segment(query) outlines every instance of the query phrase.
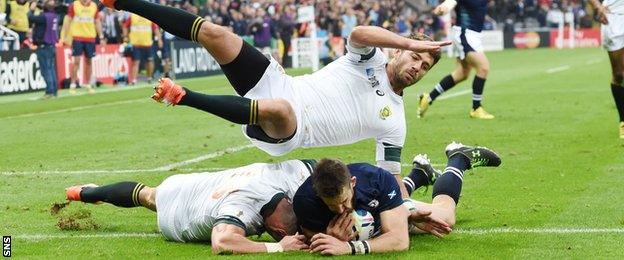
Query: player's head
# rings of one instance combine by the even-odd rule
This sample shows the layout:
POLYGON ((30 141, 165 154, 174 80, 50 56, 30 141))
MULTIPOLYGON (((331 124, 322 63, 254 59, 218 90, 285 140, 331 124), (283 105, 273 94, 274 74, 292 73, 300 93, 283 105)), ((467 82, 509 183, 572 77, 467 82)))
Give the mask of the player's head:
POLYGON ((293 235, 297 232, 297 219, 290 201, 282 194, 282 196, 278 197, 274 196, 274 199, 261 210, 261 214, 263 218, 266 231, 277 241, 280 241, 284 236, 293 235))
POLYGON ((312 175, 312 181, 314 189, 319 197, 321 198, 331 211, 337 214, 340 214, 346 211, 349 212, 353 211, 353 189, 356 182, 356 178, 352 177, 348 169, 345 164, 338 160, 332 159, 322 159, 317 164, 312 175))
MULTIPOLYGON (((413 51, 396 49, 393 54, 393 58, 388 62, 389 71, 391 71, 390 80, 394 87, 404 88, 414 84, 420 80, 439 60, 441 56, 441 52, 415 52, 413 51)), ((421 41, 432 41, 434 40, 425 34, 417 33, 412 33, 408 38, 421 41)))

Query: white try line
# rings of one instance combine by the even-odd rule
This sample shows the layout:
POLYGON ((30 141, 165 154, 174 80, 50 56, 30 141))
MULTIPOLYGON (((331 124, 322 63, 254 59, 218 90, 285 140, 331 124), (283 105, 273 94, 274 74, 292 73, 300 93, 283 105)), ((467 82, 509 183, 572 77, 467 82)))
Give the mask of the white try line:
MULTIPOLYGON (((556 234, 560 235, 571 234, 624 234, 624 228, 495 228, 487 229, 470 228, 466 229, 456 229, 451 234, 456 234, 476 236, 485 235, 517 234, 526 235, 547 235, 556 234)), ((14 235, 14 239, 17 243, 21 240, 32 241, 46 240, 63 239, 95 239, 110 238, 114 239, 121 238, 153 238, 162 237, 162 235, 158 233, 125 233, 117 232, 115 233, 81 234, 74 233, 70 234, 28 234, 14 235)))
POLYGON ((492 228, 490 229, 458 229, 453 231, 454 233, 472 235, 504 234, 593 234, 605 234, 614 233, 618 234, 623 233, 624 235, 624 228, 492 228))
POLYGON ((551 74, 564 71, 569 69, 572 68, 568 65, 564 66, 561 66, 549 69, 546 70, 546 73, 551 74))
POLYGON ((589 60, 584 64, 589 65, 596 64, 602 61, 602 59, 591 59, 593 60, 589 60))

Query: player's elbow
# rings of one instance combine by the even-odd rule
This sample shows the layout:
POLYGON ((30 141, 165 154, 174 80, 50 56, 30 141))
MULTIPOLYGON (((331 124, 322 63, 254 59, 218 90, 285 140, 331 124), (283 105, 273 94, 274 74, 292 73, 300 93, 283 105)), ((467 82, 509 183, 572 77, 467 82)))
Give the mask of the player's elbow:
POLYGON ((399 238, 398 236, 394 244, 394 251, 405 251, 409 249, 409 236, 400 236, 399 238))
POLYGON ((366 27, 364 26, 358 26, 354 27, 350 35, 349 36, 349 41, 352 43, 361 44, 362 40, 365 39, 366 31, 366 27))
POLYGON ((214 254, 233 253, 232 243, 233 239, 232 234, 225 234, 227 235, 216 236, 218 237, 213 237, 211 243, 212 253, 214 254))

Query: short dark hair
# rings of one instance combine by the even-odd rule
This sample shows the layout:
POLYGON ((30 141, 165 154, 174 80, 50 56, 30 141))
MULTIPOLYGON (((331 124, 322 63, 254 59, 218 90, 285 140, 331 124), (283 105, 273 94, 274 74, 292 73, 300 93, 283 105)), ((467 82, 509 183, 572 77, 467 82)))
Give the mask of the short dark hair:
POLYGON ((335 159, 331 159, 323 158, 316 164, 312 178, 313 187, 318 196, 326 198, 333 198, 342 194, 344 187, 348 187, 351 177, 348 169, 346 165, 340 161, 335 159))
MULTIPOLYGON (((434 39, 427 35, 422 33, 414 32, 408 36, 409 39, 423 41, 434 41, 434 39)), ((441 58, 441 51, 436 51, 438 52, 429 52, 432 57, 434 61, 432 65, 432 66, 436 64, 441 58)))

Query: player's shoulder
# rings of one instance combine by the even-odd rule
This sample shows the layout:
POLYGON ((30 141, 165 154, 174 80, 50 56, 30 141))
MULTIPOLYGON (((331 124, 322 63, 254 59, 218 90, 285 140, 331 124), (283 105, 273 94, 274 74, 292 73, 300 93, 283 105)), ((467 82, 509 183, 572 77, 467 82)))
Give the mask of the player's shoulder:
POLYGON ((391 173, 379 167, 372 165, 368 163, 354 163, 347 166, 352 176, 354 176, 360 181, 368 180, 371 181, 377 181, 382 180, 388 177, 393 177, 391 173))

